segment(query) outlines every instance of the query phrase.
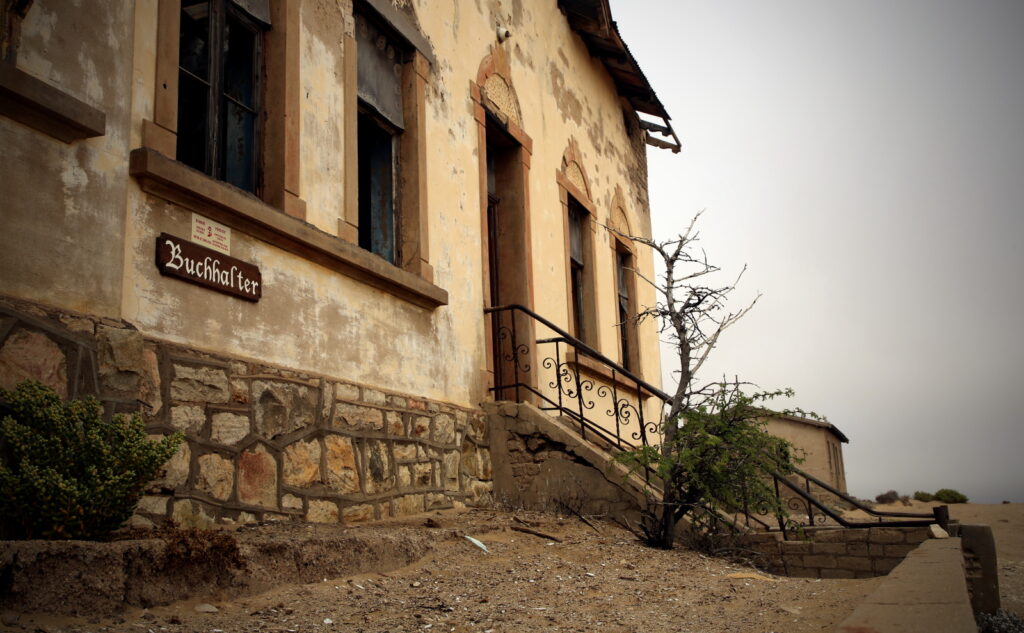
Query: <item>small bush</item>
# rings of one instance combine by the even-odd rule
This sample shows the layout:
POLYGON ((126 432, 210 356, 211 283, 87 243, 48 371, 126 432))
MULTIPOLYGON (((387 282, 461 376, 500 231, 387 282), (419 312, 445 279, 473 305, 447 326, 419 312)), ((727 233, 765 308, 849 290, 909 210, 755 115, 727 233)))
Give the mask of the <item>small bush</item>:
POLYGON ((900 496, 898 492, 894 490, 890 490, 886 492, 877 495, 875 499, 877 503, 882 504, 891 504, 896 502, 899 500, 900 496))
POLYGON ((948 504, 965 503, 968 501, 968 497, 953 489, 939 489, 934 495, 935 500, 948 504))
POLYGON ((922 491, 916 491, 913 496, 914 499, 920 502, 930 502, 934 500, 934 496, 930 493, 922 491))
POLYGON ((978 614, 977 619, 979 633, 1024 633, 1024 621, 1014 613, 1000 609, 996 612, 991 614, 985 613, 978 614))
POLYGON ((116 416, 104 421, 100 403, 93 398, 65 403, 52 389, 34 381, 25 381, 13 391, 0 390, 0 397, 6 404, 0 426, 0 514, 4 517, 2 537, 16 539, 103 539, 130 517, 146 485, 178 448, 183 436, 176 434, 155 442, 149 440, 140 416, 116 416))

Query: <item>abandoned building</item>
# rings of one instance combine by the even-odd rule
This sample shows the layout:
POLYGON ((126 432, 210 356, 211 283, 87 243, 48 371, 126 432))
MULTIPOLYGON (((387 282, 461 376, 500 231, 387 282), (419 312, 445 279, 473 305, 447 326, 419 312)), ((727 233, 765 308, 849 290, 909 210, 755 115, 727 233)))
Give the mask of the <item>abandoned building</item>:
POLYGON ((530 484, 549 455, 550 434, 515 433, 495 421, 528 406, 535 423, 561 416, 598 443, 641 442, 657 420, 660 371, 655 325, 627 318, 655 296, 634 271, 651 276, 651 256, 622 235, 651 236, 645 152, 648 145, 675 151, 679 146, 665 110, 613 24, 607 0, 510 0, 452 3, 443 10, 425 10, 420 0, 15 0, 3 2, 3 58, 0 64, 0 143, 5 168, 0 183, 0 387, 34 377, 72 399, 94 394, 112 411, 141 413, 153 435, 182 431, 187 440, 140 503, 136 523, 169 519, 185 526, 279 518, 349 523, 498 500, 512 488, 544 494, 543 483, 530 484))
POLYGON ((800 464, 800 469, 842 493, 847 493, 846 479, 842 452, 842 444, 850 442, 847 436, 830 422, 789 414, 776 413, 764 419, 766 431, 791 443, 803 460, 800 464))

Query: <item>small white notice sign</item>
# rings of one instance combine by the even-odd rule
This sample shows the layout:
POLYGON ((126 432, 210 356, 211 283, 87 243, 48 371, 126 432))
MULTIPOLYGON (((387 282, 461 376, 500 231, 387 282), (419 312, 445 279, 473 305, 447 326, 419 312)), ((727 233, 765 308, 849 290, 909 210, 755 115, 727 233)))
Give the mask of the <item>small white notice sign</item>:
POLYGON ((192 222, 191 241, 197 243, 230 256, 231 228, 197 214, 192 213, 192 222))

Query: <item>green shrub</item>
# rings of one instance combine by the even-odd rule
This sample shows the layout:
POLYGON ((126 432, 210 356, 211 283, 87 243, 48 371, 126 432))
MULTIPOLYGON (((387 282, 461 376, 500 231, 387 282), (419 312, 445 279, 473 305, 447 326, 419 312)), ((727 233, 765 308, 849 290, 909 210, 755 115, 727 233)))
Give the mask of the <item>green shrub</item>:
POLYGON ((131 515, 147 483, 153 479, 163 464, 174 454, 183 438, 179 433, 154 442, 149 440, 140 416, 116 416, 104 421, 100 403, 93 398, 65 403, 52 389, 34 381, 25 381, 13 391, 0 390, 0 399, 6 403, 0 425, 0 513, 4 517, 2 537, 12 539, 102 539, 122 525, 131 515))
POLYGON ((935 500, 948 504, 965 503, 968 501, 968 497, 953 489, 939 489, 934 495, 935 500))
POLYGON ((930 493, 922 491, 916 491, 913 496, 914 499, 921 502, 930 502, 934 500, 934 496, 930 493))
POLYGON ((875 499, 877 503, 882 504, 891 504, 896 502, 899 500, 900 496, 898 492, 894 490, 890 490, 886 492, 877 495, 875 499))

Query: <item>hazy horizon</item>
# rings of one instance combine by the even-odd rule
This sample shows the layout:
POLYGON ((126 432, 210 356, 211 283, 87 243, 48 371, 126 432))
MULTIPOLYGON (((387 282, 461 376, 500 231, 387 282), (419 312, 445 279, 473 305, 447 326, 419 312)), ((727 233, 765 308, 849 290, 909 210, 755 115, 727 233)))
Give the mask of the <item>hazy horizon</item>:
POLYGON ((707 377, 739 375, 766 388, 793 387, 798 394, 791 404, 823 414, 852 440, 844 449, 848 485, 852 494, 869 498, 892 488, 904 494, 950 487, 979 502, 1024 501, 1024 440, 1016 398, 1024 389, 1022 315, 1024 311, 1024 207, 1024 3, 990 0, 968 3, 922 0, 811 3, 798 1, 668 2, 612 0, 612 11, 624 38, 667 109, 683 145, 682 153, 648 149, 654 235, 666 238, 681 231, 696 211, 707 208, 701 222, 704 248, 729 276, 749 264, 736 304, 764 292, 756 309, 725 335, 703 374, 707 377))

